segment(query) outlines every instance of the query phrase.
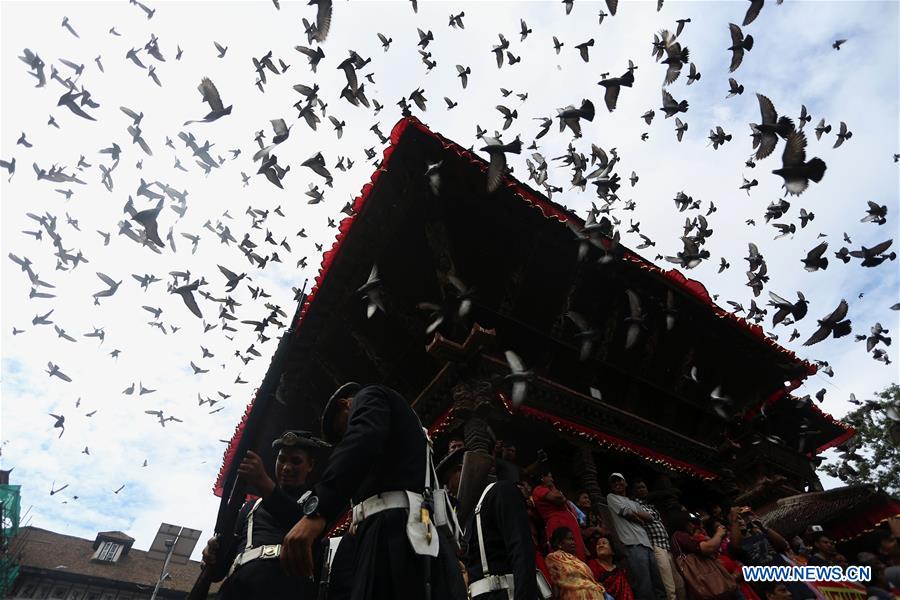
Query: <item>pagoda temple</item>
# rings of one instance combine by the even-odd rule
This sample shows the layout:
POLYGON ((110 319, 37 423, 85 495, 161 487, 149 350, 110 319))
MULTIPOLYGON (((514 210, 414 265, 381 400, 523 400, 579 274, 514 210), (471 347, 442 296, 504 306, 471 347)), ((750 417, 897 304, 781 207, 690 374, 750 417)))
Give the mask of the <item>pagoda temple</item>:
POLYGON ((815 472, 815 456, 853 436, 853 430, 790 393, 817 369, 768 338, 760 328, 718 307, 702 284, 674 270, 661 269, 620 244, 606 221, 588 222, 509 175, 494 193, 487 192, 487 162, 410 117, 397 122, 379 167, 353 204, 353 215, 341 221, 339 233, 290 329, 289 348, 277 374, 277 392, 251 402, 227 449, 214 492, 220 495, 235 479, 237 456, 252 448, 272 464, 269 442, 288 427, 317 431, 325 400, 343 382, 384 383, 407 397, 434 439, 437 458, 444 454, 451 434, 464 437, 468 449, 492 454, 495 439, 512 439, 524 463, 544 450, 561 489, 586 489, 597 506, 604 502, 606 476, 615 471, 643 477, 658 504, 704 506, 713 501, 742 502, 758 509, 775 508, 780 499, 823 490, 815 472), (370 317, 368 295, 359 289, 374 278, 379 298, 370 317), (511 350, 526 370, 512 379, 507 355, 511 350), (512 385, 524 383, 524 402, 514 408, 512 385), (425 172, 436 164, 439 186, 425 172))

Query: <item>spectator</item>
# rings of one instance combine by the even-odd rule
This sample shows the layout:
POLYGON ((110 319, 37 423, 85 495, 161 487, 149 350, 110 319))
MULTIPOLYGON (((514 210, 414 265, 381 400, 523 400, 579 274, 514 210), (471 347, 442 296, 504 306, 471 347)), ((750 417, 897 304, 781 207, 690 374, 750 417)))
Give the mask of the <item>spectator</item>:
POLYGON ((634 600, 634 595, 624 570, 618 567, 614 561, 614 555, 612 546, 608 537, 604 536, 596 536, 596 541, 594 545, 594 558, 589 561, 588 565, 596 581, 602 585, 608 594, 612 596, 614 600, 634 600))
POLYGON ((644 522, 643 526, 648 535, 668 600, 676 600, 676 586, 674 573, 675 568, 670 551, 669 534, 664 525, 660 515, 654 506, 646 501, 649 493, 646 483, 638 478, 632 482, 632 494, 635 500, 652 519, 644 522))
POLYGON ((900 590, 900 542, 898 542, 898 535, 900 535, 900 519, 895 517, 889 520, 890 530, 878 530, 877 534, 877 554, 885 568, 885 577, 891 585, 900 590))
POLYGON ((836 552, 835 557, 835 563, 842 568, 845 572, 849 566, 849 562, 845 555, 836 552))
MULTIPOLYGON (((730 538, 727 532, 719 551, 717 557, 720 563, 734 577, 737 582, 739 591, 739 597, 742 596, 744 600, 760 600, 754 588, 747 583, 743 577, 742 564, 736 560, 727 552, 723 551, 730 542, 730 538)), ((738 517, 740 509, 732 506, 725 524, 726 530, 740 528, 740 523, 738 517)), ((708 539, 715 534, 719 523, 709 520, 705 529, 705 534, 702 538, 695 533, 695 537, 701 541, 708 539)))
POLYGON ((588 492, 584 490, 577 492, 575 505, 586 515, 586 520, 581 526, 582 537, 589 549, 594 545, 587 543, 593 540, 598 536, 608 536, 609 532, 604 523, 602 516, 594 509, 588 492))
POLYGON ((720 523, 716 524, 715 529, 712 536, 708 536, 703 533, 698 534, 701 530, 701 523, 699 515, 692 513, 678 513, 672 520, 672 525, 675 530, 672 537, 674 544, 674 551, 677 555, 683 554, 695 554, 713 557, 717 555, 726 533, 726 528, 720 523))
POLYGON ((869 600, 896 600, 894 595, 890 591, 890 586, 885 577, 885 566, 878 556, 867 552, 863 552, 858 555, 858 564, 871 567, 871 578, 866 584, 866 591, 869 600))
POLYGON ((516 482, 521 481, 524 475, 524 470, 517 463, 517 449, 515 443, 510 440, 499 440, 495 449, 495 466, 498 479, 516 482))
POLYGON ((576 516, 570 507, 566 498, 560 490, 556 488, 552 473, 546 468, 540 479, 540 484, 535 487, 532 493, 534 504, 543 521, 546 532, 550 534, 560 527, 566 527, 572 532, 576 545, 574 554, 582 561, 587 561, 587 553, 576 516))
MULTIPOLYGON (((779 533, 764 526, 757 516, 747 507, 743 507, 740 513, 734 516, 737 527, 732 528, 731 539, 728 549, 731 556, 745 565, 752 566, 789 566, 786 560, 782 557, 781 553, 788 551, 789 545, 779 533)), ((801 582, 789 582, 785 583, 794 600, 803 600, 816 598, 815 592, 808 586, 801 582)))
POLYGON ((810 557, 808 563, 811 566, 830 566, 835 564, 836 549, 833 541, 824 533, 820 531, 813 534, 812 539, 812 547, 813 553, 810 557))
POLYGON ((757 585, 757 589, 759 590, 759 596, 764 600, 792 600, 792 595, 785 584, 780 582, 762 582, 757 585))
POLYGON ((576 548, 576 537, 568 527, 558 527, 551 535, 551 546, 553 550, 546 558, 547 566, 550 572, 552 584, 555 591, 555 597, 559 600, 605 600, 605 588, 595 581, 588 565, 574 555, 576 548))
POLYGON ((450 438, 448 446, 448 450, 447 455, 452 454, 456 450, 465 446, 464 439, 461 434, 455 434, 450 438))
POLYGON ((546 539, 543 527, 543 521, 535 508, 532 496, 532 487, 526 480, 522 480, 518 484, 519 489, 526 501, 526 508, 532 537, 532 541, 535 549, 535 562, 537 567, 542 573, 547 581, 550 581, 550 575, 545 563, 544 556, 546 552, 544 540, 546 539))
MULTIPOLYGON (((675 514, 670 521, 674 531, 672 538, 673 542, 673 552, 678 556, 690 554, 703 556, 717 559, 724 569, 723 576, 733 576, 733 572, 729 569, 729 565, 720 560, 719 552, 726 535, 726 529, 724 525, 712 520, 708 521, 710 528, 714 528, 711 536, 708 536, 701 526, 701 521, 699 515, 693 513, 681 512, 675 514)), ((695 596, 688 585, 688 597, 694 600, 695 596)), ((734 598, 738 598, 739 586, 735 586, 734 598)), ((746 596, 746 600, 756 599, 756 594, 746 596)), ((686 584, 691 584, 686 575, 686 584)))
POLYGON ((791 557, 797 565, 807 565, 808 563, 810 552, 802 537, 798 535, 793 538, 790 545, 792 553, 791 557))
POLYGON ((630 582, 637 600, 667 600, 667 593, 660 574, 648 535, 642 524, 652 521, 652 516, 645 511, 641 505, 625 496, 627 483, 622 473, 612 473, 609 478, 611 490, 607 497, 607 502, 610 512, 612 526, 624 547, 630 582))

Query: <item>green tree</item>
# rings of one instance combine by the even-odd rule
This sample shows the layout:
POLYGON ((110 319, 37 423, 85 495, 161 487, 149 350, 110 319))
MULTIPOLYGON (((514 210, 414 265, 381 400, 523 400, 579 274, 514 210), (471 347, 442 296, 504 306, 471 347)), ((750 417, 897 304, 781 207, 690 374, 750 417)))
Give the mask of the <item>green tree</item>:
POLYGON ((823 464, 822 469, 831 476, 839 478, 848 485, 863 484, 873 484, 895 496, 900 495, 900 444, 897 439, 900 422, 895 420, 900 409, 900 385, 895 383, 876 395, 876 400, 863 401, 863 405, 840 419, 858 432, 849 444, 856 449, 845 459, 841 459, 823 464))

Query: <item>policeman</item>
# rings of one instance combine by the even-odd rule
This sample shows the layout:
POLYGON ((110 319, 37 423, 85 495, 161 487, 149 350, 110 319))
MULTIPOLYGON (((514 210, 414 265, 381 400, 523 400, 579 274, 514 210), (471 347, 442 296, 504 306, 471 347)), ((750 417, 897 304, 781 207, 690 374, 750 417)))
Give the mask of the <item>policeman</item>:
MULTIPOLYGON (((278 451, 275 466, 275 482, 268 475, 258 454, 249 451, 238 467, 238 475, 259 492, 261 498, 245 503, 239 514, 235 530, 237 542, 231 556, 223 557, 229 566, 226 579, 219 591, 219 600, 301 600, 315 598, 315 584, 304 579, 288 576, 282 569, 278 560, 284 535, 302 516, 302 507, 297 501, 311 488, 306 483, 307 477, 315 467, 315 450, 326 445, 305 431, 287 431, 272 443, 272 448, 278 451)), ((215 565, 219 542, 218 538, 212 537, 203 551, 203 564, 215 565)))
POLYGON ((430 520, 440 512, 434 500, 441 497, 435 481, 429 443, 416 415, 403 397, 394 390, 379 385, 365 386, 349 382, 337 390, 329 400, 323 413, 322 433, 325 440, 336 444, 327 468, 315 488, 316 509, 298 522, 284 538, 281 562, 289 573, 308 577, 313 570, 312 547, 329 522, 335 522, 352 499, 352 521, 356 536, 355 571, 351 594, 352 600, 461 600, 466 597, 465 588, 453 552, 452 542, 439 532, 440 522, 430 520))
POLYGON ((462 469, 463 456, 466 450, 461 446, 457 446, 444 457, 437 465, 436 470, 439 483, 445 487, 450 495, 451 501, 455 504, 457 499, 462 469))
POLYGON ((473 516, 467 525, 465 537, 467 550, 465 562, 469 578, 469 592, 472 600, 535 600, 539 598, 534 548, 524 499, 516 484, 511 481, 501 480, 488 485, 480 497, 473 516))

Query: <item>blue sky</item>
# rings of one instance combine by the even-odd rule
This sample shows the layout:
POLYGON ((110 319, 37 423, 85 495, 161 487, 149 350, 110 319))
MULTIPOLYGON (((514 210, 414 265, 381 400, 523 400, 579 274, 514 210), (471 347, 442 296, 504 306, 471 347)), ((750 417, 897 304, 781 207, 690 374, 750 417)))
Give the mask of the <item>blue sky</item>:
MULTIPOLYGON (((372 169, 361 149, 381 146, 369 127, 377 121, 386 135, 400 116, 396 100, 423 86, 429 109, 413 112, 433 129, 467 147, 475 143, 476 123, 492 132, 503 124, 496 104, 517 108, 520 116, 503 136, 530 141, 538 129, 534 117, 555 115, 556 109, 590 97, 598 112, 575 147, 588 154, 592 143, 619 150, 623 180, 636 170, 641 179, 633 189, 626 181, 619 195, 638 204, 635 213, 618 212, 625 242, 635 247, 640 238, 623 232, 633 218, 662 255, 677 252, 683 218, 671 200, 681 190, 719 209, 710 219, 712 259, 688 273, 724 301, 750 302, 744 268, 748 241, 757 243, 769 263, 770 290, 790 299, 801 289, 812 302, 798 341, 786 345, 804 358, 829 360, 837 376, 816 375, 800 393, 829 389, 823 408, 839 416, 849 411, 848 395, 866 396, 897 380, 896 364, 875 363, 851 337, 803 348, 799 345, 843 297, 850 301, 855 334, 879 321, 888 329, 898 328, 898 313, 887 310, 900 297, 897 262, 869 270, 832 260, 826 272, 805 273, 798 260, 826 233, 831 257, 847 231, 855 248, 897 237, 898 171, 891 154, 900 152, 898 2, 768 2, 756 22, 743 29, 757 40, 734 76, 747 91, 728 100, 728 22, 740 23, 748 2, 667 2, 658 14, 654 2, 621 2, 618 15, 596 23, 602 3, 577 0, 569 17, 559 2, 421 2, 417 16, 406 2, 336 2, 333 27, 317 75, 293 46, 307 43, 299 19, 313 17, 305 3, 283 2, 280 12, 269 2, 150 2, 158 11, 149 22, 139 7, 122 2, 2 2, 2 88, 13 91, 0 100, 0 158, 18 158, 15 177, 1 180, 2 414, 3 468, 13 467, 34 525, 88 537, 103 529, 123 529, 146 548, 162 520, 210 532, 217 504, 210 491, 227 440, 265 371, 274 343, 258 346, 264 356, 245 365, 233 355, 256 341, 244 328, 230 341, 218 329, 208 334, 177 298, 165 292, 168 271, 188 269, 206 277, 215 296, 225 293, 218 265, 249 274, 290 315, 293 309, 291 287, 314 277, 320 260, 313 243, 330 245, 336 231, 324 225, 369 179, 372 169), (775 175, 782 147, 752 170, 743 165, 751 150, 748 123, 759 121, 756 91, 771 97, 778 111, 796 119, 801 104, 836 128, 843 119, 855 134, 843 147, 833 150, 834 132, 817 143, 808 124, 808 157, 819 156, 829 164, 824 180, 791 202, 788 220, 795 223, 801 206, 816 214, 815 222, 780 241, 761 218, 767 204, 783 197, 775 175), (115 234, 125 201, 142 177, 191 191, 183 220, 166 207, 160 218, 162 234, 173 226, 178 249, 156 255, 115 234), (660 86, 665 68, 649 56, 653 33, 690 16, 681 39, 703 77, 688 88, 683 77, 669 88, 676 98, 690 101, 688 133, 679 145, 672 120, 660 115, 660 86), (222 220, 238 235, 248 230, 247 205, 271 209, 280 205, 287 216, 266 221, 276 240, 287 237, 294 251, 263 270, 251 268, 236 248, 223 246, 202 225, 222 220), (61 58, 86 65, 80 80, 99 103, 96 122, 86 122, 55 106, 63 88, 53 80, 39 90, 18 57, 27 46, 67 75, 61 58), (214 123, 190 126, 199 139, 214 142, 214 155, 241 148, 242 154, 205 177, 177 137, 183 122, 207 113, 196 89, 202 76, 211 77, 233 114, 214 123), (240 172, 255 173, 253 133, 284 117, 293 128, 277 156, 291 166, 282 192, 255 174, 244 189, 240 172), (366 90, 386 107, 378 116, 337 98, 345 80, 336 66, 350 48, 372 59, 366 90), (24 213, 56 213, 66 247, 80 248, 91 263, 58 272, 51 245, 21 233, 36 226, 24 213), (319 83, 330 114, 347 122, 340 141, 325 118, 315 133, 295 117, 293 83, 319 83), (82 153, 92 165, 68 202, 49 183, 35 180, 30 164, 75 166, 82 153), (622 74, 629 58, 638 65, 634 88, 622 90, 614 113, 603 107, 599 73, 622 74), (123 57, 128 49, 142 47, 153 33, 167 62, 155 63, 163 88, 123 57), (5 255, 29 256, 41 278, 56 284, 57 299, 28 299, 29 281, 5 255), (320 149, 331 169, 341 155, 357 163, 347 174, 336 170, 333 190, 299 164, 320 149), (270 50, 291 65, 286 74, 271 77, 264 94, 257 91, 251 59, 270 50), (112 193, 101 186, 97 165, 110 163, 98 150, 116 140, 124 150, 112 193), (118 106, 146 112, 142 127, 154 156, 144 156, 125 131, 129 121, 118 106), (95 307, 90 296, 103 287, 96 270, 126 281, 115 296, 95 307), (501 31, 522 63, 497 69, 492 52, 501 31), (417 51, 417 27, 435 33, 428 50, 439 65, 427 75, 417 51), (887 226, 860 223, 868 199, 889 206, 887 226), (79 341, 60 340, 50 326, 31 326, 31 319, 52 309, 53 320, 79 341), (163 308, 162 322, 182 328, 166 335, 151 326, 143 304, 163 308), (720 124, 734 139, 717 151, 708 146, 707 132, 720 124), (216 415, 195 399, 220 392, 230 395, 216 415), (153 272, 164 280, 143 292, 129 275, 153 272), (311 207, 303 194, 311 182, 325 191, 326 202, 311 207), (162 428, 145 410, 159 409, 184 420, 162 428), (73 378, 72 384, 46 377, 48 359, 73 378), (48 412, 67 415, 65 436, 58 439, 48 412), (462 91, 454 65, 471 66, 470 86, 462 91), (574 45, 595 38, 588 64, 581 61, 574 45), (447 28, 448 14, 465 11, 465 30, 447 28), (133 382, 158 390, 144 396, 121 394, 133 382), (178 232, 203 235, 196 256, 178 232), (500 87, 530 94, 526 102, 500 97, 500 87), (749 196, 738 188, 742 176, 760 181, 749 196), (106 341, 80 337, 94 327, 105 327, 106 341), (520 16, 534 31, 523 43, 518 38, 520 16), (382 52, 376 30, 394 38, 389 52, 382 52), (64 493, 48 496, 53 482, 71 484, 64 493), (217 59, 213 39, 229 46, 225 58, 217 59), (558 57, 551 48, 553 34, 566 44, 558 57), (649 127, 639 117, 649 108, 658 113, 649 127), (103 246, 97 230, 114 232, 110 246, 103 246), (67 15, 79 38, 59 26, 67 15), (23 130, 34 148, 15 145, 23 130), (81 232, 66 224, 66 212, 79 221, 81 232), (190 169, 188 173, 172 170, 176 157, 190 169), (836 38, 849 39, 839 52, 830 47, 836 38), (211 371, 193 376, 189 361, 211 371), (733 265, 718 276, 719 256, 733 265), (294 267, 301 255, 309 257, 307 270, 294 267), (217 356, 201 361, 201 344, 217 356), (185 51, 182 61, 173 60, 177 44, 185 51), (443 96, 460 103, 447 112, 443 96), (175 151, 164 146, 166 135, 175 141, 175 151), (46 126, 51 113, 62 128, 46 126), (304 226, 310 238, 293 237, 304 226)), ((554 198, 584 214, 594 195, 569 189, 570 172, 550 166, 551 181, 566 191, 554 198)), ((539 146, 545 157, 560 156, 572 138, 554 125, 539 146)), ((257 319, 262 313, 243 284, 236 294, 241 319, 257 319)), ((205 321, 217 324, 218 306, 202 301, 205 321)), ((518 177, 527 175, 524 154, 510 160, 518 177)), ((790 328, 773 331, 785 342, 790 328)), ((150 201, 134 197, 140 209, 150 201)))

